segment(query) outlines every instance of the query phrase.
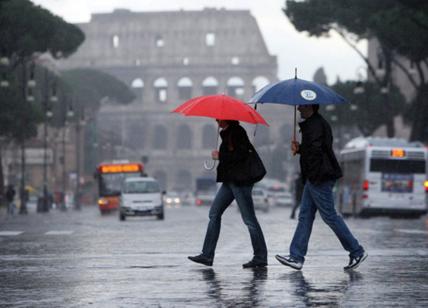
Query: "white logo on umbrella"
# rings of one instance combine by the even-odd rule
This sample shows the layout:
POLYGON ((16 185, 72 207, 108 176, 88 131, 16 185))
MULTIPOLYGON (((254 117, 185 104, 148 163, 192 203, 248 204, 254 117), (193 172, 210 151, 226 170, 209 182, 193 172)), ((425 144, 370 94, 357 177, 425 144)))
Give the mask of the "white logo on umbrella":
POLYGON ((311 90, 302 90, 301 93, 300 93, 303 99, 311 101, 315 99, 316 99, 317 96, 315 92, 311 90))

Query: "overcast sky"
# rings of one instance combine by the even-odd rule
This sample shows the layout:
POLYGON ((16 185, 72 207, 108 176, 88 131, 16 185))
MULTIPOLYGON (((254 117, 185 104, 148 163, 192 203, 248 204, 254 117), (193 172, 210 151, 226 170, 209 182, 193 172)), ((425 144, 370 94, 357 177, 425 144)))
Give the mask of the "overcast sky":
MULTIPOLYGON (((299 78, 311 80, 316 69, 323 66, 328 78, 328 83, 334 83, 338 75, 343 80, 356 78, 358 68, 364 63, 355 52, 343 42, 341 38, 334 36, 327 38, 310 38, 307 34, 297 32, 280 9, 284 6, 285 0, 31 0, 35 3, 39 4, 70 22, 89 22, 91 13, 104 12, 111 12, 116 8, 125 8, 136 11, 186 10, 198 10, 209 7, 232 9, 248 9, 257 20, 270 53, 278 57, 279 73, 279 79, 288 79, 294 77, 294 67, 298 68, 299 78)), ((362 42, 359 47, 362 52, 367 55, 366 42, 362 42)))

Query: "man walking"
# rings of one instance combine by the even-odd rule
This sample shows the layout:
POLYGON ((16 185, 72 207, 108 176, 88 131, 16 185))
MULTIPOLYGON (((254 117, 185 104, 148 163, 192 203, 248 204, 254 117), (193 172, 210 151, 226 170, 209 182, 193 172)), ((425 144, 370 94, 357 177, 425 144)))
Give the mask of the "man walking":
POLYGON ((318 113, 319 105, 300 105, 298 109, 304 121, 299 124, 302 135, 302 144, 292 140, 291 148, 293 155, 300 154, 300 166, 304 186, 298 222, 290 247, 290 252, 289 256, 276 255, 276 259, 282 264, 298 270, 302 268, 305 258, 316 212, 318 210, 323 220, 334 232, 345 250, 349 252, 350 260, 348 265, 343 270, 355 269, 367 258, 367 254, 350 231, 341 217, 336 213, 332 189, 336 180, 342 176, 341 170, 333 151, 332 146, 333 139, 330 124, 318 113))

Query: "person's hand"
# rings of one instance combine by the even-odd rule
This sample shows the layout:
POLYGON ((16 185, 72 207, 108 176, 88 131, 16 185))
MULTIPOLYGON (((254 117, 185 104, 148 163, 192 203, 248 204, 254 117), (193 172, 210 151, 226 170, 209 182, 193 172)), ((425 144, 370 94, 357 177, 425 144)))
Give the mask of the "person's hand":
POLYGON ((299 143, 296 141, 292 141, 291 144, 291 150, 294 157, 298 152, 299 150, 299 143))
POLYGON ((217 150, 213 150, 211 154, 213 160, 218 160, 219 158, 219 151, 217 150))

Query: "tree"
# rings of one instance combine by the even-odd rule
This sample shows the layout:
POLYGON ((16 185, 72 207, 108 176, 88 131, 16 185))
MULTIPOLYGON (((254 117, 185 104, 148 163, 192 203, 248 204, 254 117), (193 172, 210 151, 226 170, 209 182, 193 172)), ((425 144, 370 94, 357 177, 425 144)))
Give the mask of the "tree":
POLYGON ((368 82, 359 84, 361 82, 348 81, 344 82, 338 81, 332 87, 335 91, 348 99, 350 104, 323 106, 321 111, 330 117, 333 127, 344 127, 348 129, 355 127, 359 130, 362 135, 367 136, 371 135, 377 128, 385 124, 388 120, 402 113, 404 108, 404 98, 398 88, 394 86, 390 87, 388 96, 384 95, 376 83, 372 82, 368 82), (389 99, 388 105, 392 107, 386 110, 378 107, 385 104, 385 99, 389 99), (357 86, 362 87, 363 93, 354 93, 357 86))
MULTIPOLYGON (((36 126, 42 118, 38 116, 40 107, 26 102, 27 82, 27 67, 32 64, 34 59, 43 53, 49 52, 56 58, 70 56, 84 40, 84 34, 77 26, 67 23, 59 17, 27 0, 10 0, 0 2, 0 57, 9 59, 7 66, 2 66, 2 76, 8 76, 10 83, 8 90, 1 89, 0 116, 0 123, 5 122, 0 131, 0 135, 10 137, 21 144, 22 151, 24 147, 24 141, 33 135, 36 126)), ((4 183, 0 180, 0 194, 4 193, 4 183)), ((22 159, 21 163, 24 169, 26 160, 22 159)), ((0 162, 0 173, 4 174, 2 170, 0 162)))
MULTIPOLYGON (((403 71, 416 90, 416 99, 413 103, 417 109, 422 111, 427 105, 419 100, 426 99, 423 95, 426 81, 422 67, 427 65, 428 48, 423 47, 428 45, 428 3, 420 1, 388 0, 379 0, 375 1, 367 0, 309 0, 303 1, 287 0, 284 11, 298 31, 306 31, 312 36, 327 36, 331 30, 337 32, 366 62, 370 78, 380 86, 388 86, 392 84, 391 73, 393 64, 403 71), (376 75, 376 67, 356 48, 356 42, 361 39, 375 39, 379 41, 381 53, 380 58, 380 63, 385 71, 384 76, 376 75), (418 72, 418 81, 414 77, 398 55, 402 55, 414 62, 418 72)), ((428 117, 419 114, 413 122, 411 139, 418 139, 428 141, 428 132, 424 133, 420 131, 428 117)), ((393 135, 392 117, 387 124, 389 136, 393 135)), ((388 102, 381 106, 385 111, 391 107, 388 102)))

